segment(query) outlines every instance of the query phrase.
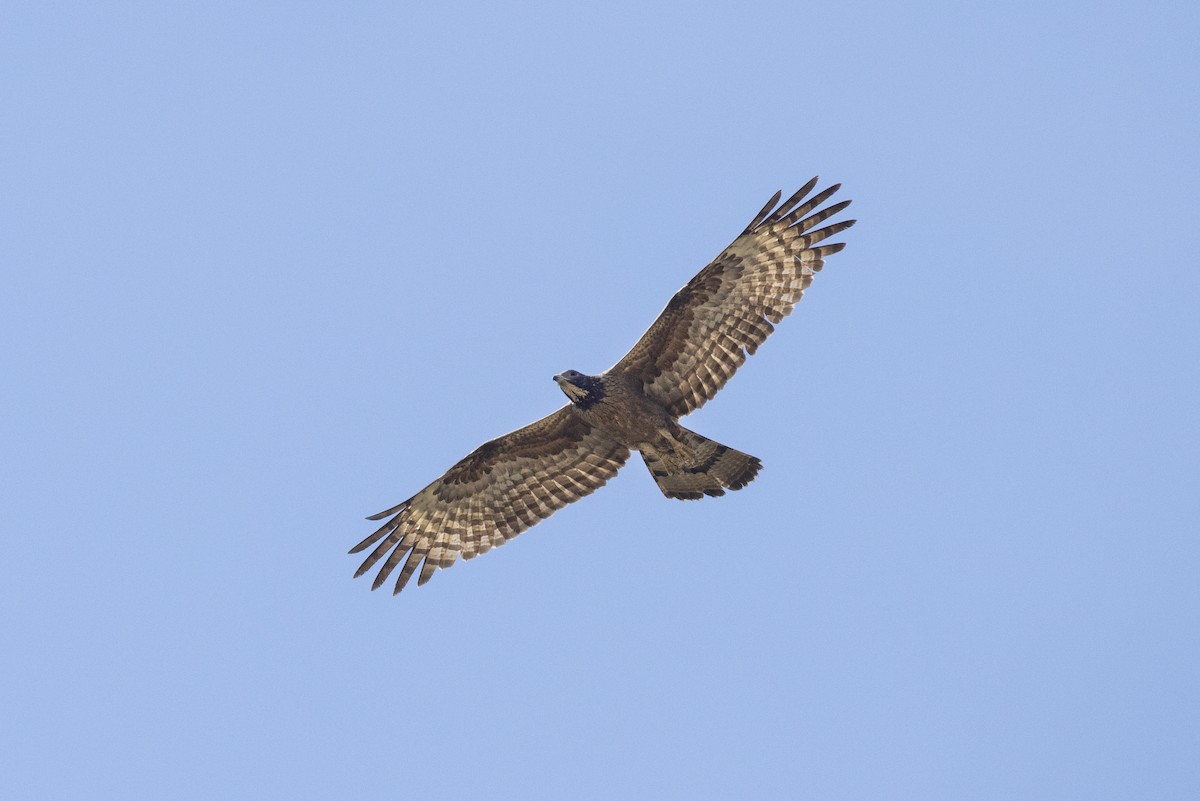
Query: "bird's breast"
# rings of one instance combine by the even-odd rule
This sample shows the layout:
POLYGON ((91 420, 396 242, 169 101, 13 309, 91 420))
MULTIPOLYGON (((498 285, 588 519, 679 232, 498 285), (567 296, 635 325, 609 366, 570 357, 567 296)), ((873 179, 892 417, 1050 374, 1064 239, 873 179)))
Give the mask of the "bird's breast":
POLYGON ((582 415, 591 425, 607 433, 622 444, 632 448, 641 443, 652 441, 658 434, 667 418, 665 411, 639 393, 632 393, 618 389, 610 389, 605 396, 586 410, 581 410, 582 415))

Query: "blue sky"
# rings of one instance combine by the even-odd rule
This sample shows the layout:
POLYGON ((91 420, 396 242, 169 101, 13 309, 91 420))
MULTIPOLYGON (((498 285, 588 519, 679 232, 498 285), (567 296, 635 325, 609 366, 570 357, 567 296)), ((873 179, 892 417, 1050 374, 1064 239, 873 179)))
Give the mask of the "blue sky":
POLYGON ((440 798, 1195 799, 1200 793, 1198 390, 1199 19, 1189 4, 1076 4, 534 5, 9 3, 3 12, 0 43, 2 486, 7 555, 0 565, 5 655, 0 796, 25 799, 440 798), (497 550, 394 598, 350 577, 359 561, 344 552, 373 529, 361 518, 406 498, 484 440, 532 421, 563 403, 552 374, 606 369, 631 345, 675 291, 739 232, 775 189, 792 190, 815 174, 843 184, 859 222, 791 317, 689 427, 763 458, 764 472, 745 491, 693 504, 664 500, 637 460, 607 487, 497 550))

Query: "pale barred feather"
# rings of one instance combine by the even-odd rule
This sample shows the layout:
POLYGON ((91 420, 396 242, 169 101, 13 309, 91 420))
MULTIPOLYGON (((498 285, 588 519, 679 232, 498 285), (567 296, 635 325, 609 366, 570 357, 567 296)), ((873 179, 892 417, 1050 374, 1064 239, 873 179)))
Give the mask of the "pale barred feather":
POLYGON ((416 571, 419 565, 426 556, 433 540, 433 535, 427 531, 425 534, 417 538, 396 580, 396 588, 401 588, 406 585, 416 571))
POLYGON ((835 223, 812 231, 815 226, 849 206, 849 200, 817 210, 839 188, 837 184, 802 202, 817 184, 815 178, 780 205, 778 192, 734 242, 680 290, 634 347, 608 373, 631 373, 641 378, 647 395, 665 406, 672 416, 688 415, 714 396, 766 339, 801 298, 825 257, 840 250, 843 245, 813 246, 854 224, 853 220, 835 223))
POLYGON ((422 585, 427 582, 437 567, 443 566, 453 545, 457 521, 452 519, 448 510, 443 510, 435 516, 433 525, 428 533, 440 532, 441 536, 430 536, 430 543, 418 580, 418 585, 422 585))
POLYGON ((484 553, 486 549, 481 547, 485 541, 489 544, 486 546, 490 549, 490 542, 489 531, 485 528, 481 497, 478 493, 470 498, 467 511, 469 522, 468 530, 462 538, 462 553, 464 560, 470 560, 480 553, 484 553))
MULTIPOLYGON (((440 555, 442 549, 451 536, 450 528, 447 524, 447 517, 446 510, 440 508, 431 515, 429 524, 423 528, 421 534, 418 538, 414 551, 422 551, 421 564, 414 566, 413 572, 420 568, 421 576, 425 576, 427 571, 431 574, 436 554, 440 555)), ((404 567, 408 568, 408 561, 404 567)), ((408 558, 411 562, 412 555, 408 558)))

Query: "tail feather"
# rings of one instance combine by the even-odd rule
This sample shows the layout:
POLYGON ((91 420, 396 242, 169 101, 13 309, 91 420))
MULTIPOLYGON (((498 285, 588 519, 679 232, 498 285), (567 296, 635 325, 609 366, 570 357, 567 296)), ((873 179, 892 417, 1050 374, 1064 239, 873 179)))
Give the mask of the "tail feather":
POLYGON ((659 448, 642 448, 642 456, 655 481, 665 496, 678 499, 698 499, 706 496, 721 496, 727 490, 737 490, 746 486, 757 474, 762 465, 759 459, 680 427, 674 441, 665 443, 659 448))

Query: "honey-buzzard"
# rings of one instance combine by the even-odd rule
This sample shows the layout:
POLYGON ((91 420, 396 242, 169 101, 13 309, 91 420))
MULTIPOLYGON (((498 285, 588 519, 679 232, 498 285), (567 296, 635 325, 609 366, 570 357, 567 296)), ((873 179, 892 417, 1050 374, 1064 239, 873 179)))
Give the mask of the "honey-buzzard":
POLYGON ((739 236, 675 295, 649 329, 616 365, 595 377, 569 370, 553 378, 571 402, 543 419, 483 444, 410 499, 367 519, 388 521, 349 551, 354 554, 378 543, 356 572, 356 578, 386 557, 371 589, 379 588, 403 560, 393 593, 400 593, 420 565, 419 585, 426 583, 437 569, 451 566, 460 555, 467 560, 500 545, 566 505, 588 495, 614 477, 634 449, 640 452, 661 492, 669 498, 697 499, 743 488, 760 470, 761 460, 683 428, 677 420, 710 400, 798 302, 826 257, 843 249, 843 244, 816 245, 855 223, 852 219, 814 228, 849 205, 849 200, 816 210, 840 188, 834 185, 804 202, 817 183, 816 177, 779 206, 778 191, 739 236))

